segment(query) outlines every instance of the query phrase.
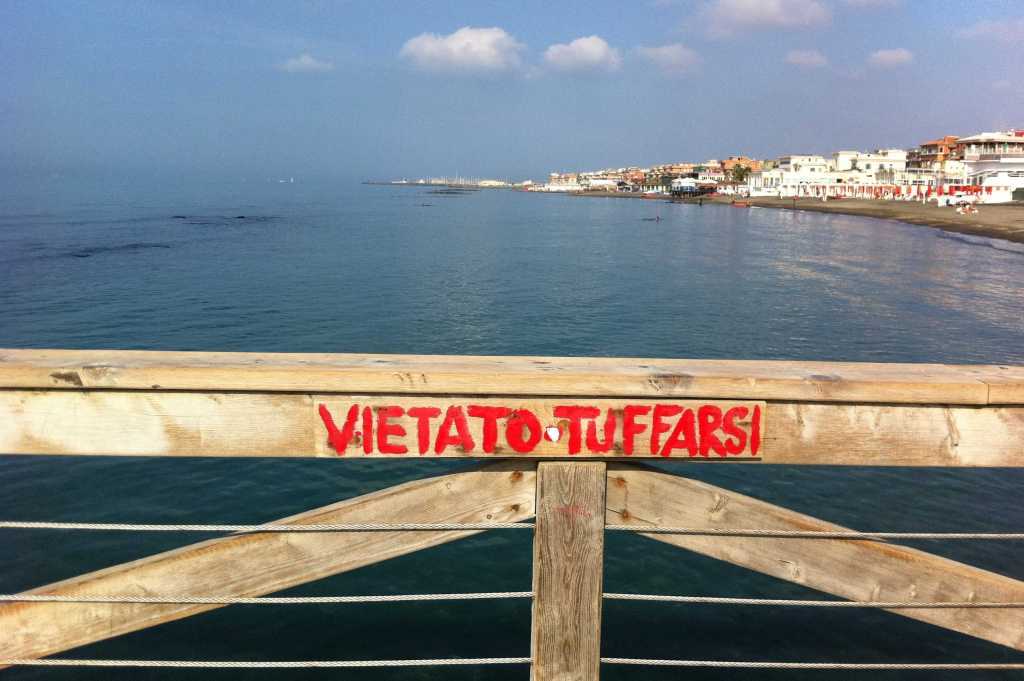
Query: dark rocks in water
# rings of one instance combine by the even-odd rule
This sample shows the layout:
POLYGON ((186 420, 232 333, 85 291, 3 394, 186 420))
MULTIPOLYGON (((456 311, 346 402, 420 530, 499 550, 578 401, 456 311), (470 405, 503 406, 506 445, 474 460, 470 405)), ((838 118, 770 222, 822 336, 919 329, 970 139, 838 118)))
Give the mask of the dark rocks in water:
POLYGON ((438 189, 427 190, 427 194, 444 195, 452 196, 469 194, 477 190, 462 188, 442 188, 438 189))
POLYGON ((72 251, 66 254, 68 257, 85 258, 104 253, 131 252, 135 252, 147 249, 171 249, 171 244, 160 243, 134 242, 126 244, 111 246, 98 246, 72 251))
POLYGON ((246 224, 270 222, 280 218, 273 216, 240 214, 238 215, 192 216, 188 218, 186 224, 192 225, 209 226, 227 226, 239 224, 239 222, 245 222, 246 224))
POLYGON ((189 217, 185 215, 173 215, 172 218, 175 219, 186 219, 189 217))

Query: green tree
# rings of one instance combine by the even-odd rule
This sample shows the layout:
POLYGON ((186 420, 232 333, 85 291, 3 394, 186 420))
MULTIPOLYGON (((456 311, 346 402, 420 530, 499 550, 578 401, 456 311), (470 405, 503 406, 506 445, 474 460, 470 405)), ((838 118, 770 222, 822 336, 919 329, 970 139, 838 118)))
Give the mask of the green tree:
POLYGON ((742 183, 746 181, 751 171, 750 167, 739 165, 735 165, 731 171, 732 179, 737 182, 742 183))

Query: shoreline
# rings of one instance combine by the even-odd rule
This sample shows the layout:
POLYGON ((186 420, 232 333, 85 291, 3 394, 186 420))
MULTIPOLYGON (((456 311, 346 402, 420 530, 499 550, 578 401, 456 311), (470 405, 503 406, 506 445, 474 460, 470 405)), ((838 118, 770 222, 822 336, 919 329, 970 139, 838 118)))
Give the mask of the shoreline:
MULTIPOLYGON (((849 215, 899 221, 904 223, 934 228, 956 233, 993 238, 1024 244, 1024 204, 995 204, 978 206, 978 215, 960 215, 951 207, 942 207, 910 201, 887 201, 868 199, 838 199, 825 202, 809 198, 793 199, 762 198, 742 199, 754 207, 796 210, 849 215)), ((712 202, 728 205, 732 200, 717 196, 712 202)))
MULTIPOLYGON (((910 201, 887 201, 868 199, 836 199, 823 202, 819 199, 801 198, 795 200, 764 197, 739 199, 753 207, 839 214, 890 220, 962 234, 992 238, 1018 243, 1024 243, 1024 203, 979 205, 977 215, 960 215, 951 207, 942 207, 910 201)), ((642 198, 692 204, 696 203, 695 199, 670 199, 663 197, 648 197, 616 192, 589 192, 572 195, 614 198, 642 198)), ((733 197, 704 197, 704 202, 729 206, 733 197)))

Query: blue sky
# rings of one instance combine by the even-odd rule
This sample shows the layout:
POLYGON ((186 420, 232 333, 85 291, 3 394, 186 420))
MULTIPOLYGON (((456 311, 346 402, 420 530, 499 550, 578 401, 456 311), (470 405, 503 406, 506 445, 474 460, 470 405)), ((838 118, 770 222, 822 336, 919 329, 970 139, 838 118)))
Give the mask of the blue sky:
POLYGON ((0 159, 9 172, 184 174, 206 177, 288 176, 351 179, 450 174, 537 179, 551 170, 644 164, 745 154, 761 157, 879 146, 911 146, 931 137, 1024 125, 1024 2, 1017 0, 662 0, 632 2, 249 2, 238 1, 102 2, 8 0, 0 6, 0 159))

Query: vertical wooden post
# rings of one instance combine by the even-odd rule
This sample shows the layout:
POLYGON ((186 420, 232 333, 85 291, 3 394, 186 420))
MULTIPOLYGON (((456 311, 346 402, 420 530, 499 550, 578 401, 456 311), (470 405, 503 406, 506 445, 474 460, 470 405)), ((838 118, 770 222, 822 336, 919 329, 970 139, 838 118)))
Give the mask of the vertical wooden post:
POLYGON ((531 677, 533 681, 597 681, 599 677, 606 476, 606 465, 602 462, 543 462, 538 465, 533 585, 534 594, 531 651, 533 664, 531 677))

